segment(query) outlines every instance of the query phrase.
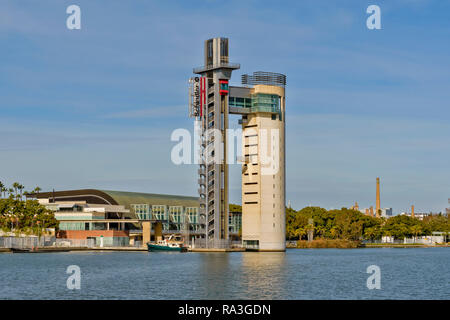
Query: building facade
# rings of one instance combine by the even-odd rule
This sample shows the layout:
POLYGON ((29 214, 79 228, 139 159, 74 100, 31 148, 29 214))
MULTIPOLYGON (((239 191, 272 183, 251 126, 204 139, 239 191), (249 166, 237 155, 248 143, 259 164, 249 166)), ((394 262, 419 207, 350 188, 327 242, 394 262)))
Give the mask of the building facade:
POLYGON ((56 219, 60 221, 60 237, 75 239, 103 238, 105 245, 113 244, 124 245, 131 236, 134 240, 146 242, 156 238, 159 228, 149 229, 143 232, 144 226, 161 224, 161 235, 177 233, 192 238, 203 238, 205 233, 205 220, 199 215, 198 198, 181 196, 141 193, 87 189, 40 193, 34 195, 41 203, 54 212, 56 219), (145 232, 149 238, 143 240, 145 232))
POLYGON ((96 245, 107 246, 125 246, 129 244, 129 227, 127 226, 129 219, 125 219, 124 214, 129 213, 129 210, 125 209, 124 206, 116 205, 89 204, 84 201, 54 201, 52 202, 48 199, 39 199, 40 204, 44 205, 48 209, 54 212, 55 217, 59 222, 59 230, 57 234, 57 238, 75 239, 83 240, 94 239, 96 245))
POLYGON ((242 239, 244 247, 261 251, 285 251, 285 214, 286 210, 285 187, 285 91, 286 77, 281 74, 266 72, 256 72, 251 75, 242 75, 242 83, 246 87, 230 87, 230 113, 241 115, 242 135, 243 141, 242 162, 242 239))

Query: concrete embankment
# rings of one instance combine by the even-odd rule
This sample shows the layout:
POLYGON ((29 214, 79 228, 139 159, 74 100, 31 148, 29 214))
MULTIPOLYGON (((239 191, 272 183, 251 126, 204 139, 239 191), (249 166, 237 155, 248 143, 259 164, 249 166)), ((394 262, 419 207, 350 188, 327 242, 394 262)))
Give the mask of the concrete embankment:
POLYGON ((242 252, 246 251, 245 248, 225 248, 221 249, 215 248, 191 248, 187 251, 190 252, 242 252))
MULTIPOLYGON (((100 252, 146 252, 149 250, 144 247, 105 247, 101 248, 99 247, 91 248, 79 247, 61 248, 63 247, 55 248, 52 247, 48 248, 37 248, 33 250, 29 249, 17 250, 6 248, 0 248, 0 253, 49 253, 81 251, 100 252)), ((203 253, 212 252, 242 252, 246 250, 243 248, 229 248, 225 249, 201 248, 196 248, 192 249, 189 249, 188 252, 205 252, 203 253)))
POLYGON ((124 252, 131 251, 135 252, 136 251, 140 251, 144 252, 148 249, 141 247, 143 248, 131 247, 105 247, 101 248, 95 247, 97 248, 75 247, 44 247, 40 248, 29 249, 31 248, 24 249, 20 249, 0 248, 0 253, 53 253, 62 252, 85 251, 119 251, 124 252))

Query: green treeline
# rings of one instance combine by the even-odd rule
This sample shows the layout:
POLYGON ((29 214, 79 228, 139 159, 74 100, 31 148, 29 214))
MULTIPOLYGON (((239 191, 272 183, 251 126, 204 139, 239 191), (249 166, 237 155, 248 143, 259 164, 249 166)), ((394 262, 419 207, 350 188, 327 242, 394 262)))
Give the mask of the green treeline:
MULTIPOLYGON (((37 200, 22 199, 28 194, 23 191, 24 187, 18 183, 14 183, 12 188, 6 188, 4 184, 0 181, 0 229, 5 232, 14 231, 12 232, 19 233, 41 235, 46 228, 58 228, 59 224, 55 217, 54 213, 43 206, 39 204, 37 200)), ((34 192, 39 192, 40 188, 36 187, 34 192)))
POLYGON ((240 205, 233 204, 229 204, 229 212, 242 212, 242 206, 240 205))
POLYGON ((313 230, 314 238, 331 239, 339 239, 355 241, 362 240, 377 240, 384 236, 391 236, 398 239, 402 239, 405 237, 416 237, 424 235, 431 235, 433 231, 450 232, 450 218, 446 215, 438 214, 425 217, 423 221, 409 216, 399 215, 386 219, 367 216, 358 211, 345 208, 338 210, 328 210, 318 207, 307 207, 298 211, 288 208, 286 212, 286 237, 290 240, 299 240, 306 239, 308 230, 313 230))
MULTIPOLYGON (((306 240, 308 231, 312 231, 315 239, 344 240, 352 241, 367 240, 379 240, 383 236, 389 236, 399 239, 430 235, 434 232, 450 232, 450 217, 447 215, 437 214, 428 216, 421 220, 404 215, 399 215, 388 218, 378 218, 365 215, 358 211, 345 208, 338 210, 328 210, 318 207, 306 207, 298 211, 290 208, 286 208, 286 238, 289 240, 306 240)), ((242 212, 241 206, 230 203, 230 212, 242 212)))

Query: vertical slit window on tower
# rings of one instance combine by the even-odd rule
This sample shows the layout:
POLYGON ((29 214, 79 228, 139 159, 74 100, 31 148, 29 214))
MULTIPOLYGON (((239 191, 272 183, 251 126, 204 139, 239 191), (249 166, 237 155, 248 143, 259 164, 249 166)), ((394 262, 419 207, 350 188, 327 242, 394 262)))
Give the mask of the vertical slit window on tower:
MULTIPOLYGON (((228 39, 221 39, 221 57, 228 57, 228 39)), ((225 61, 223 62, 227 62, 229 61, 225 61)))

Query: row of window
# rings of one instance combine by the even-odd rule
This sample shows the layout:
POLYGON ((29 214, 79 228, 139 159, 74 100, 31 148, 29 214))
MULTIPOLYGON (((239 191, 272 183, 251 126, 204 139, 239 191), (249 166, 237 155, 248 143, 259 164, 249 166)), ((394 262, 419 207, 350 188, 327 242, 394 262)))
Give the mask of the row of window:
POLYGON ((169 215, 179 220, 181 216, 188 215, 190 220, 197 220, 198 212, 198 207, 169 206, 163 205, 134 204, 132 204, 131 207, 134 212, 135 212, 139 219, 145 220, 150 219, 169 220, 169 215))

